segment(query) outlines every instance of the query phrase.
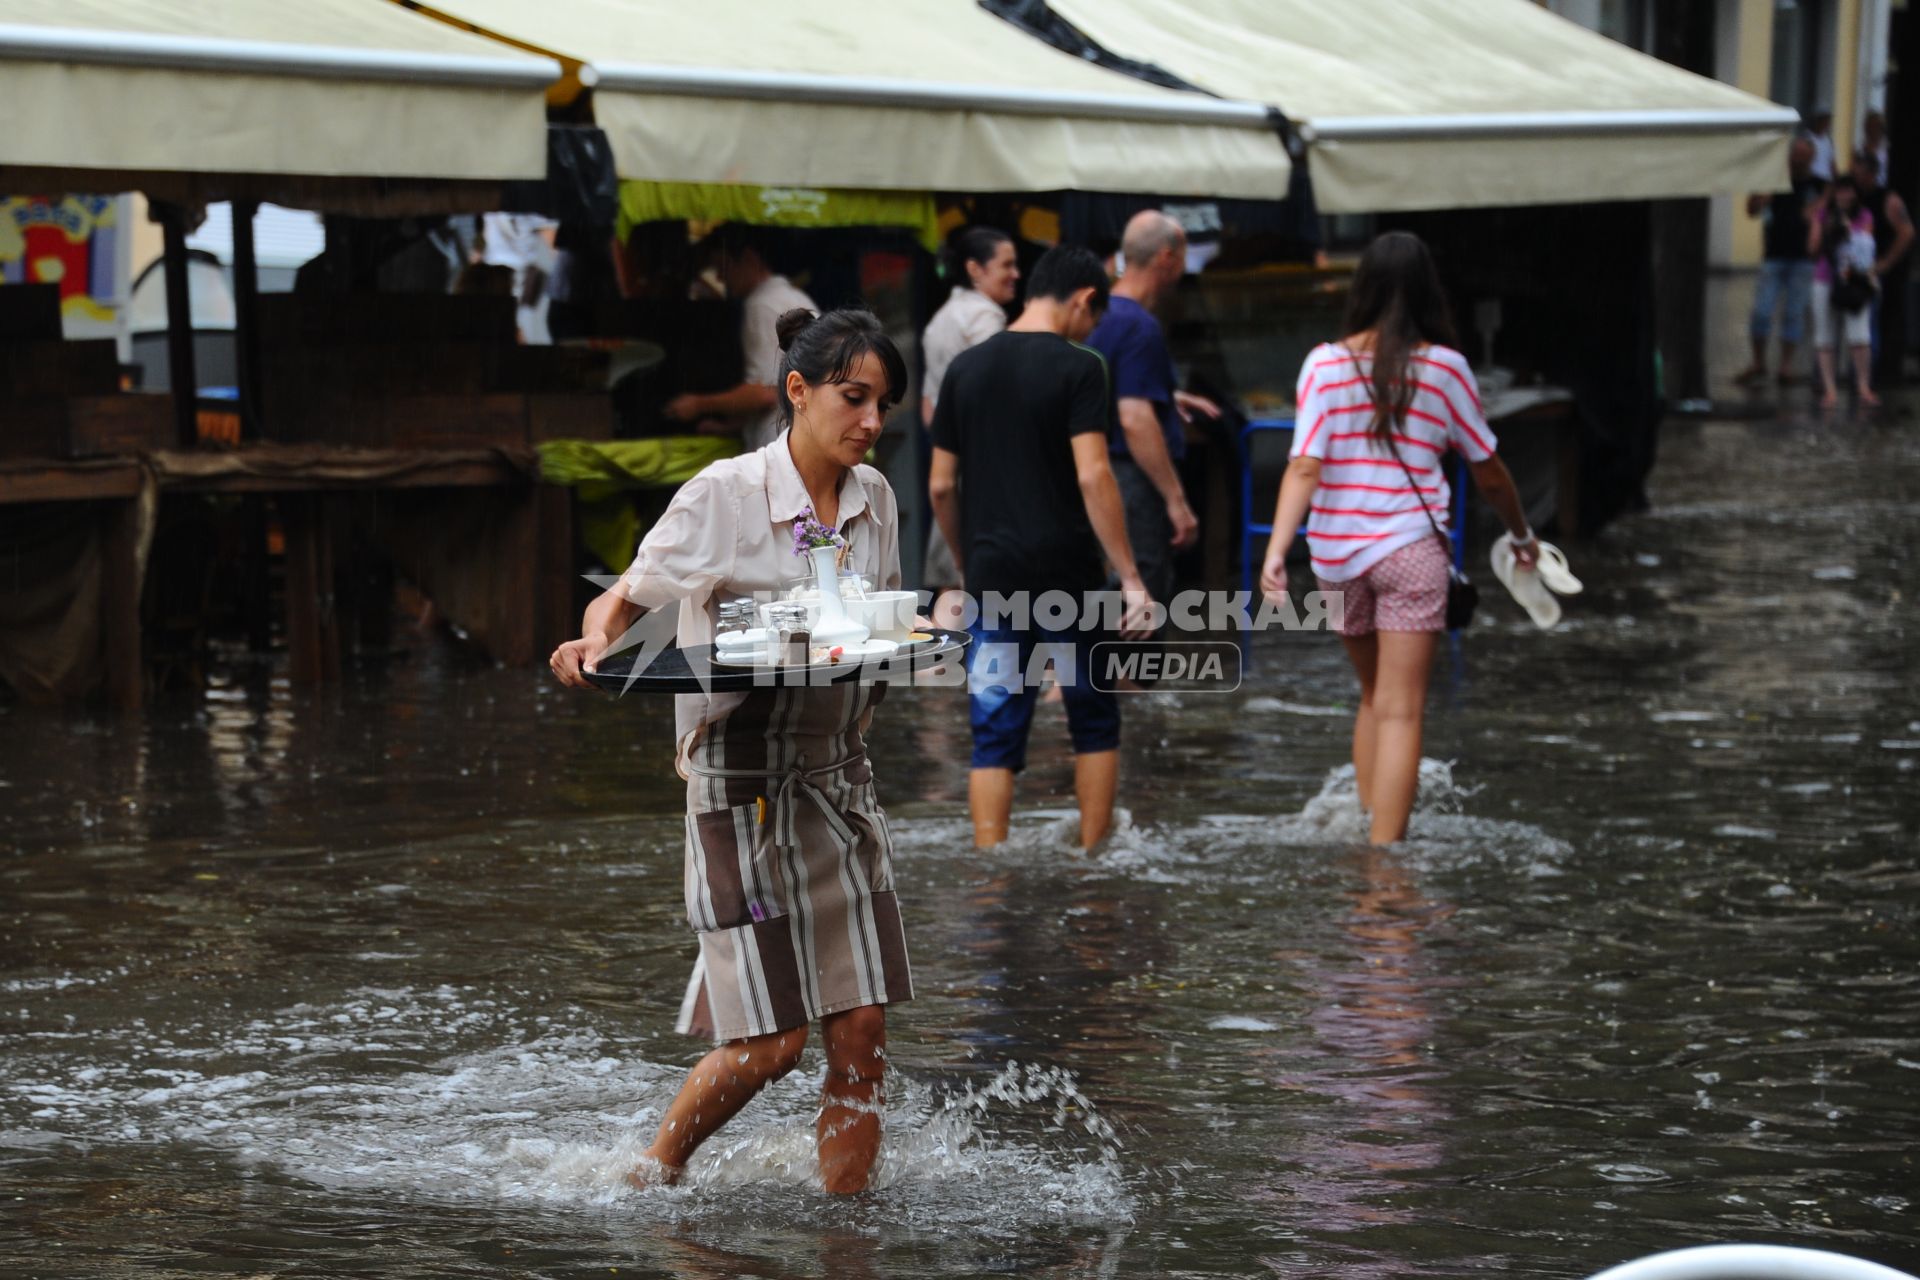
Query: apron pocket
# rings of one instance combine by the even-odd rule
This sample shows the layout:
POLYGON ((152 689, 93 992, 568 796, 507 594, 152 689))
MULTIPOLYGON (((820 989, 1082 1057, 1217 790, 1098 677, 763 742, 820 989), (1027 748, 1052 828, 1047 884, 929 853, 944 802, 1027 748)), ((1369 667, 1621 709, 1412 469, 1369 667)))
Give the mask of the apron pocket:
POLYGON ((724 930, 785 915, 784 896, 774 850, 767 802, 759 798, 747 804, 686 815, 685 901, 689 923, 698 932, 724 930))
POLYGON ((871 781, 852 788, 849 808, 844 815, 858 840, 850 853, 857 858, 869 889, 874 892, 890 891, 894 888, 892 875, 893 843, 884 810, 879 806, 871 781))

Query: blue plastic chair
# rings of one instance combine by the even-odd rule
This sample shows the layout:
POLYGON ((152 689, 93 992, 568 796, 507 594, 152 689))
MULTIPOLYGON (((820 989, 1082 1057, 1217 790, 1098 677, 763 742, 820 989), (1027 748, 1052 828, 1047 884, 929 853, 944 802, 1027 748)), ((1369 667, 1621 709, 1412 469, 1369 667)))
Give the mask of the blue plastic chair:
POLYGON ((1242 564, 1242 589, 1252 594, 1256 579, 1254 547, 1257 539, 1263 541, 1271 537, 1274 527, 1255 512, 1253 499, 1254 483, 1252 453, 1253 436, 1261 432, 1277 432, 1290 433, 1296 428, 1293 418, 1251 419, 1238 435, 1240 453, 1242 522, 1241 552, 1242 564))
MULTIPOLYGON (((1241 536, 1242 590, 1252 593, 1256 578, 1254 549, 1256 542, 1270 538, 1274 527, 1255 512, 1253 496, 1254 484, 1252 453, 1253 436, 1263 432, 1294 432, 1296 424, 1293 418, 1252 419, 1241 431, 1238 438, 1241 472, 1242 532, 1241 536)), ((1449 461, 1452 508, 1449 536, 1452 543, 1455 568, 1464 569, 1467 486, 1467 469, 1463 458, 1454 453, 1449 461)), ((1306 535, 1304 525, 1299 536, 1306 535)))

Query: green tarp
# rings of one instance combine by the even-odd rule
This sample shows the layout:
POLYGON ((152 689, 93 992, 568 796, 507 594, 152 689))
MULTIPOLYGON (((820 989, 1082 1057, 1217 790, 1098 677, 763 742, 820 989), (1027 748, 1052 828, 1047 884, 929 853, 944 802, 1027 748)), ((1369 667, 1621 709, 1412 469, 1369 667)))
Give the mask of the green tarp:
POLYGON ((627 495, 635 490, 679 486, 713 462, 740 453, 740 442, 734 438, 696 435, 613 441, 557 440, 538 444, 542 480, 572 487, 576 492, 576 519, 581 542, 610 568, 619 573, 629 565, 643 531, 639 515, 627 495))
POLYGON ((619 183, 620 203, 615 232, 623 242, 633 227, 644 222, 670 220, 729 221, 768 226, 811 228, 870 226, 909 228, 929 251, 938 252, 942 242, 938 213, 931 193, 797 187, 767 187, 739 184, 660 182, 624 180, 619 183))

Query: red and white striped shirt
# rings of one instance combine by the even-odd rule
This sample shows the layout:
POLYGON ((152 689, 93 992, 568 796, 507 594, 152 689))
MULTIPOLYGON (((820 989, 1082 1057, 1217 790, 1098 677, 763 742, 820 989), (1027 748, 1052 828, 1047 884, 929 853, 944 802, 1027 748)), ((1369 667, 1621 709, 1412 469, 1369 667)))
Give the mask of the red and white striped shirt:
POLYGON ((1407 369, 1415 391, 1405 419, 1394 427, 1393 444, 1406 470, 1373 435, 1372 355, 1325 343, 1306 357, 1296 390, 1296 425, 1291 454, 1321 459, 1322 471, 1306 525, 1314 574, 1331 582, 1355 579, 1387 555, 1433 532, 1423 505, 1444 530, 1448 526, 1451 500, 1443 463, 1449 447, 1475 463, 1493 455, 1497 443, 1486 422, 1474 377, 1464 356, 1449 348, 1434 345, 1417 349, 1407 369))

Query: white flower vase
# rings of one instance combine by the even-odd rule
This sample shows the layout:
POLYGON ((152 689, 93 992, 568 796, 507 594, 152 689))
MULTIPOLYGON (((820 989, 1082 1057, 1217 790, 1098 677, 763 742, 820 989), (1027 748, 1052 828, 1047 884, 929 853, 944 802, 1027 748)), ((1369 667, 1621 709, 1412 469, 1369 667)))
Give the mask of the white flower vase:
POLYGON ((836 547, 813 547, 810 551, 821 604, 819 618, 812 628, 811 641, 814 646, 845 646, 865 643, 870 637, 870 628, 848 617, 841 594, 836 547))

